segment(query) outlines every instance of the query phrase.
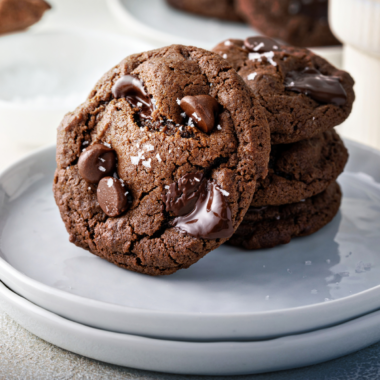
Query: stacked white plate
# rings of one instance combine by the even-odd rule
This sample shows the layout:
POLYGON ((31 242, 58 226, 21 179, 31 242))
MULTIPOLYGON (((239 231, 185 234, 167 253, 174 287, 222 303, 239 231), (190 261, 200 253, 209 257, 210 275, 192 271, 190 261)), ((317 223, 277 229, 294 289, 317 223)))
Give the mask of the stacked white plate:
POLYGON ((183 374, 226 375, 255 373, 304 366, 335 358, 355 351, 380 340, 380 283, 380 152, 346 140, 350 155, 349 164, 339 180, 344 194, 341 210, 332 222, 314 235, 293 240, 290 244, 263 251, 245 251, 225 245, 212 252, 190 268, 165 277, 151 277, 123 270, 69 243, 67 234, 54 201, 51 188, 55 167, 54 146, 39 151, 16 163, 0 175, 0 281, 0 304, 7 313, 25 328, 45 340, 70 351, 109 363, 142 369, 183 374))

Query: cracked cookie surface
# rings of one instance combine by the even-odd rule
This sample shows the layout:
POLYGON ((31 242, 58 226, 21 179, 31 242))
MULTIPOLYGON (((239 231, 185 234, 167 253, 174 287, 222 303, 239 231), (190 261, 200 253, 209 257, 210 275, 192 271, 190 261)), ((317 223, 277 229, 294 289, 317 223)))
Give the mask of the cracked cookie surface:
POLYGON ((257 179, 266 177, 270 148, 270 132, 263 109, 242 80, 227 62, 214 53, 193 47, 175 45, 130 56, 105 74, 97 84, 86 101, 73 112, 66 115, 58 128, 57 155, 57 167, 53 187, 54 195, 71 242, 123 268, 151 275, 171 274, 179 269, 188 267, 228 239, 219 237, 211 239, 193 236, 174 226, 175 214, 168 208, 163 200, 171 188, 189 175, 207 179, 208 183, 230 210, 230 222, 234 231, 240 224, 252 199, 257 179), (117 159, 117 175, 128 190, 128 210, 117 217, 108 217, 100 206, 97 197, 97 184, 85 182, 78 170, 78 159, 82 152, 95 144, 105 144, 115 151, 117 159), (205 133, 191 123, 180 107, 180 100, 186 96, 209 95, 219 103, 219 112, 215 127, 211 132, 205 133), (140 98, 149 103, 150 111, 140 102, 133 102, 126 96, 114 97, 115 93, 124 91, 122 85, 115 90, 115 82, 131 74, 144 88, 140 88, 140 98))
POLYGON ((258 181, 255 194, 252 201, 251 206, 256 207, 272 205, 279 205, 295 203, 320 193, 326 189, 343 171, 348 159, 348 152, 338 134, 333 130, 329 130, 313 138, 290 144, 278 145, 272 145, 268 174, 266 178, 258 181))
POLYGON ((270 206, 258 208, 250 208, 247 213, 244 219, 232 237, 228 242, 228 244, 254 250, 274 247, 281 244, 287 244, 295 237, 306 236, 316 232, 330 222, 338 212, 340 206, 342 195, 339 185, 334 180, 325 191, 302 202, 279 206, 270 206))
POLYGON ((230 63, 251 89, 264 108, 270 127, 272 144, 286 144, 313 137, 342 123, 350 114, 355 97, 353 89, 354 81, 348 73, 337 69, 321 57, 306 49, 276 45, 269 50, 258 52, 257 47, 249 51, 242 40, 231 39, 222 42, 213 48, 214 52, 218 53, 230 63), (299 73, 306 69, 317 70, 324 79, 337 78, 346 95, 345 104, 337 104, 319 101, 308 95, 290 90, 286 83, 291 73, 299 73))

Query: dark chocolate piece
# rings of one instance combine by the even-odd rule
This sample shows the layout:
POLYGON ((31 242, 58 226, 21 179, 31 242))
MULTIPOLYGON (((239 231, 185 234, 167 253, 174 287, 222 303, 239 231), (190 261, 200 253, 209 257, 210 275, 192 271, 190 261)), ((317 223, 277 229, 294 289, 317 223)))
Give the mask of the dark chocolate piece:
POLYGON ((329 103, 341 106, 346 103, 347 95, 338 77, 330 76, 326 76, 322 74, 316 69, 308 67, 301 71, 292 71, 288 73, 285 79, 285 86, 287 90, 302 93, 321 103, 329 103))
POLYGON ((176 216, 181 216, 187 214, 193 210, 197 201, 199 197, 199 192, 198 192, 201 182, 203 178, 203 173, 199 172, 187 174, 179 179, 177 183, 172 183, 169 187, 167 193, 163 197, 164 202, 166 206, 166 210, 172 212, 176 216))
POLYGON ((128 203, 127 196, 128 192, 126 188, 122 184, 119 180, 112 177, 105 177, 98 183, 97 193, 97 197, 99 204, 102 209, 107 215, 111 217, 115 217, 121 214, 128 209, 128 203))
POLYGON ((250 37, 246 38, 244 42, 244 46, 250 51, 253 52, 262 53, 272 51, 280 51, 282 50, 277 42, 271 38, 259 36, 254 36, 256 37, 250 37))
POLYGON ((84 150, 81 154, 78 161, 78 167, 80 175, 89 183, 98 183, 102 178, 111 174, 115 171, 116 165, 116 154, 114 150, 107 147, 101 144, 94 144, 84 150))
POLYGON ((231 237, 234 231, 231 218, 231 211, 225 197, 222 192, 215 183, 204 179, 201 183, 199 190, 199 196, 194 208, 191 213, 175 218, 173 222, 173 225, 180 230, 198 238, 211 239, 222 239, 231 237))
POLYGON ((198 128, 204 132, 209 133, 214 128, 219 106, 218 102, 212 97, 208 95, 198 95, 194 96, 186 96, 180 100, 180 106, 189 118, 191 118, 198 128))
POLYGON ((141 118, 150 119, 153 117, 151 115, 155 108, 154 104, 149 96, 146 91, 143 84, 139 79, 132 75, 125 75, 117 80, 115 84, 112 89, 112 93, 115 98, 120 98, 125 97, 130 104, 134 107, 138 107, 140 109, 139 114, 141 118))
MULTIPOLYGON (((172 222, 177 216, 171 211, 167 211, 162 197, 171 183, 176 182, 185 174, 201 172, 205 178, 214 178, 223 193, 224 189, 231 193, 226 199, 231 211, 232 226, 237 228, 252 198, 256 179, 266 176, 270 147, 269 127, 263 109, 239 76, 227 62, 214 53, 191 46, 173 45, 164 48, 132 55, 113 68, 100 79, 86 101, 63 120, 58 130, 57 159, 57 169, 53 184, 55 198, 72 243, 127 270, 131 270, 149 275, 167 275, 189 267, 222 244, 227 239, 216 239, 208 240, 194 237, 173 226, 172 222), (89 185, 79 174, 77 166, 81 145, 88 146, 89 141, 109 143, 117 154, 117 173, 126 185, 129 208, 118 217, 109 217, 102 211, 96 196, 97 184, 89 185), (185 95, 211 94, 220 104, 220 112, 212 134, 207 134, 200 131, 184 112, 178 104, 185 95), (139 115, 139 108, 131 106, 126 98, 115 99, 114 95, 123 95, 118 91, 111 90, 119 78, 128 74, 134 75, 143 82, 145 90, 157 106, 152 115, 152 119, 142 119, 139 115)), ((116 177, 116 171, 109 175, 116 177)))
POLYGON ((233 235, 233 229, 231 217, 231 211, 222 190, 213 182, 204 178, 202 172, 187 174, 179 179, 177 183, 171 184, 166 194, 162 195, 167 210, 177 216, 172 223, 175 227, 188 234, 199 238, 210 239, 227 238, 233 235))

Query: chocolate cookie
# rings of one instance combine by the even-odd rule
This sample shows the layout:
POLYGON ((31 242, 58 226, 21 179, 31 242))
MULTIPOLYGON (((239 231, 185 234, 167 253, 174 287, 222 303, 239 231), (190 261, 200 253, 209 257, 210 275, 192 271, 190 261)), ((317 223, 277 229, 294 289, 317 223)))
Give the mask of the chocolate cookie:
POLYGON ((25 29, 39 21, 43 15, 45 11, 51 8, 49 4, 43 0, 0 0, 0 34, 12 32, 25 29))
POLYGON ((283 46, 278 45, 274 40, 266 37, 249 37, 245 41, 231 39, 218 44, 213 50, 229 61, 252 90, 265 109, 271 132, 272 144, 290 143, 313 137, 342 123, 350 114, 355 97, 353 89, 354 82, 352 78, 347 72, 337 69, 321 57, 306 49, 283 46))
POLYGON ((237 13, 235 9, 234 0, 167 0, 167 3, 173 7, 183 11, 208 17, 216 18, 224 20, 235 21, 241 21, 240 17, 237 13))
POLYGON ((338 212, 341 200, 341 192, 338 184, 334 182, 323 192, 305 200, 306 201, 280 206, 272 206, 257 208, 250 207, 244 219, 228 243, 235 246, 239 246, 249 249, 257 249, 270 248, 282 244, 288 244, 292 238, 300 236, 307 236, 317 231, 330 222, 338 212))
POLYGON ((348 158, 348 153, 340 137, 334 130, 329 130, 313 138, 290 144, 278 145, 272 145, 268 175, 265 179, 258 180, 255 194, 252 201, 251 206, 256 207, 274 205, 280 205, 298 202, 305 199, 320 193, 326 189, 343 171, 348 158))
POLYGON ((327 15, 328 11, 328 0, 236 0, 236 4, 237 10, 241 17, 251 24, 251 26, 257 29, 266 35, 271 37, 278 38, 288 43, 299 47, 336 45, 340 44, 329 28, 327 15))
POLYGON ((175 45, 128 57, 102 77, 84 103, 66 116, 59 127, 57 149, 57 169, 53 185, 54 195, 71 242, 123 268, 151 275, 170 274, 181 268, 186 268, 226 241, 241 222, 251 202, 257 179, 266 177, 270 150, 270 133, 262 107, 252 96, 249 89, 228 63, 216 54, 199 48, 175 45))

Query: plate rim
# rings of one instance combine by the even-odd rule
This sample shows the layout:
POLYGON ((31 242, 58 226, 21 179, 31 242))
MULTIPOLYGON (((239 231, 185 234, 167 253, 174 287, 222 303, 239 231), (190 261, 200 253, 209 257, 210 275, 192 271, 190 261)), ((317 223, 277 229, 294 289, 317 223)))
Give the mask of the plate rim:
MULTIPOLYGON (((114 304, 85 297, 67 292, 42 283, 29 277, 15 268, 0 256, 0 280, 8 285, 15 291, 21 293, 20 289, 25 293, 37 292, 35 297, 40 298, 46 296, 53 297, 81 308, 93 310, 100 310, 104 313, 109 313, 121 316, 129 316, 133 318, 158 318, 163 320, 174 319, 183 323, 187 323, 196 319, 198 323, 220 323, 224 321, 231 323, 232 318, 237 325, 243 321, 265 318, 269 319, 281 317, 291 320, 296 316, 299 318, 323 310, 323 314, 334 314, 347 304, 366 304, 365 308, 361 307, 361 311, 355 312, 355 316, 344 318, 324 326, 340 323, 370 312, 380 307, 380 303, 375 307, 368 306, 377 299, 380 294, 380 284, 369 289, 339 299, 335 299, 310 305, 300 306, 288 309, 279 309, 267 311, 232 313, 213 313, 207 312, 203 313, 193 312, 155 310, 114 304)), ((11 165, 0 171, 0 185, 4 177, 16 168, 32 158, 44 154, 53 154, 55 150, 55 143, 25 155, 11 165)), ((369 146, 344 138, 344 142, 363 151, 368 151, 380 157, 380 151, 369 146)), ((310 328, 302 331, 311 331, 316 328, 310 328)))
POLYGON ((200 342, 167 340, 151 338, 129 334, 122 334, 98 329, 68 320, 31 302, 15 293, 0 281, 0 303, 7 314, 29 332, 48 342, 61 348, 89 358, 112 364, 165 373, 189 375, 245 375, 293 369, 312 365, 335 359, 367 347, 379 341, 380 335, 379 328, 377 335, 368 331, 363 332, 370 324, 378 324, 380 311, 378 310, 339 325, 301 334, 286 336, 264 341, 226 342, 200 342), (291 360, 282 351, 294 352, 286 346, 288 345, 299 351, 301 358, 295 354, 291 360), (108 353, 110 348, 123 353, 117 357, 108 353), (346 344, 342 345, 340 339, 331 336, 332 332, 346 340, 346 344), (347 337, 346 329, 358 334, 355 339, 351 336, 347 337), (144 350, 154 355, 153 361, 150 355, 143 358, 141 354, 144 350), (264 365, 257 356, 259 350, 261 357, 268 362, 264 365), (163 350, 173 353, 169 360, 163 350), (310 354, 310 341, 314 341, 312 348, 315 352, 310 354), (361 328, 351 329, 354 324, 360 324, 361 328), (108 348, 102 350, 104 342, 108 348), (236 355, 236 350, 240 350, 240 355, 236 355), (240 360, 241 354, 246 357, 240 360), (78 335, 85 339, 77 339, 78 335), (322 350, 321 346, 329 348, 322 350), (124 354, 129 349, 129 355, 124 354), (276 353, 273 358, 273 349, 276 353))

